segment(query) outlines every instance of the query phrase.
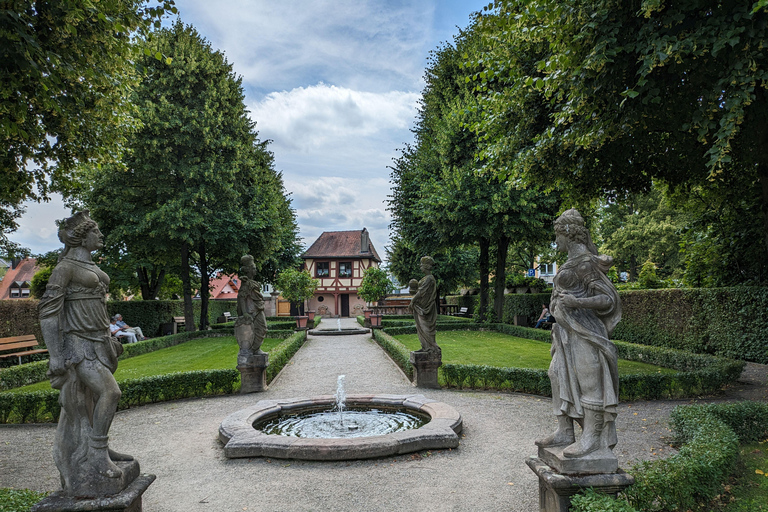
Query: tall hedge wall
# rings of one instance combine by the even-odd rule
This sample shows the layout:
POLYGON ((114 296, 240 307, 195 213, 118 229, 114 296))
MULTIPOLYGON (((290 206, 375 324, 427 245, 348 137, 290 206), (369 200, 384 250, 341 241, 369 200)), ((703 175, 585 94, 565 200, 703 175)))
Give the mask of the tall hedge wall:
MULTIPOLYGON (((135 300, 133 301, 108 301, 107 306, 109 316, 120 313, 129 325, 141 327, 145 335, 153 337, 161 334, 160 329, 161 324, 171 322, 173 316, 184 316, 183 301, 151 301, 135 300)), ((40 344, 44 345, 39 324, 37 308, 38 300, 32 299, 0 300, 0 337, 6 337, 30 334, 35 334, 40 344)), ((227 300, 225 301, 209 301, 209 320, 213 321, 227 311, 236 314, 236 300, 227 300)), ((194 300, 193 305, 196 324, 199 324, 201 304, 200 300, 194 300)))
MULTIPOLYGON (((730 288, 714 288, 643 290, 620 291, 623 311, 622 319, 611 337, 634 343, 671 348, 768 364, 768 288, 756 287, 734 287, 730 288)), ((505 296, 503 323, 513 323, 514 315, 526 316, 531 320, 538 318, 541 310, 541 303, 549 303, 550 293, 537 294, 510 294, 505 296)), ((477 296, 465 297, 451 297, 449 302, 455 303, 459 300, 477 302, 477 296)))

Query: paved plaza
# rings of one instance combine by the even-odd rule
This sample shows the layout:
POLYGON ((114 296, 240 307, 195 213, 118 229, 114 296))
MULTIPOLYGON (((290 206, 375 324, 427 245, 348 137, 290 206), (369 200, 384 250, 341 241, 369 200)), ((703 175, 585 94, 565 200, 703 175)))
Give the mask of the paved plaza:
MULTIPOLYGON (((312 336, 264 393, 192 399, 148 405, 118 412, 110 432, 112 448, 138 458, 143 472, 158 475, 144 496, 145 512, 202 511, 394 511, 398 510, 443 511, 536 511, 538 506, 538 482, 524 460, 537 452, 533 440, 555 428, 549 399, 531 395, 485 391, 425 390, 423 395, 453 406, 463 417, 464 428, 459 449, 415 453, 392 458, 342 462, 312 462, 272 459, 225 459, 217 434, 219 424, 227 415, 263 399, 305 397, 335 393, 337 375, 346 374, 347 393, 413 393, 415 389, 388 356, 366 335, 345 336, 312 336)), ((55 429, 53 424, 34 425, 0 425, 0 487, 54 490, 60 487, 51 452, 55 429)), ((671 408, 686 401, 622 402, 618 419, 619 443, 616 450, 622 468, 642 460, 668 456, 670 452, 667 421, 671 408)), ((341 319, 341 327, 355 327, 354 319, 341 319)), ((336 326, 336 318, 322 322, 324 328, 336 326)))

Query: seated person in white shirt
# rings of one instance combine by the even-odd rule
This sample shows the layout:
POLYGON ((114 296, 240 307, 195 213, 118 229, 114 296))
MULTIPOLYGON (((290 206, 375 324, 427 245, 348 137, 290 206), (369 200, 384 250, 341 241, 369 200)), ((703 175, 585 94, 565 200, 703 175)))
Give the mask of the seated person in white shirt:
POLYGON ((127 337, 129 343, 136 343, 137 339, 135 334, 127 331, 120 327, 116 324, 117 320, 116 317, 112 317, 110 321, 110 331, 112 335, 119 338, 123 337, 127 337))
POLYGON ((116 325, 121 328, 125 332, 127 332, 135 334, 138 341, 143 341, 144 337, 143 333, 140 327, 132 327, 126 324, 122 319, 122 315, 118 313, 114 316, 117 320, 116 325))

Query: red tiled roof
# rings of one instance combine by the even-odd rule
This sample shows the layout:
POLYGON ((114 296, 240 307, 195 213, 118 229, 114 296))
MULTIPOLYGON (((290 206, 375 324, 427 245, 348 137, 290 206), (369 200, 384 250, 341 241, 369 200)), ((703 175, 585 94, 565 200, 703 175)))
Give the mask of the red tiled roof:
POLYGON ((237 299, 238 293, 241 281, 237 275, 228 276, 219 274, 214 278, 209 281, 209 290, 211 294, 211 299, 214 300, 237 299), (228 284, 232 288, 233 292, 225 293, 224 290, 228 284))
POLYGON ((39 269, 34 258, 28 258, 19 262, 15 269, 10 267, 8 269, 5 275, 0 282, 0 300, 10 299, 10 286, 15 282, 31 282, 33 276, 39 269))
POLYGON ((329 258, 373 258, 378 262, 382 262, 369 238, 368 243, 368 253, 361 252, 361 235, 365 228, 363 230, 324 232, 317 239, 302 256, 304 259, 329 258))

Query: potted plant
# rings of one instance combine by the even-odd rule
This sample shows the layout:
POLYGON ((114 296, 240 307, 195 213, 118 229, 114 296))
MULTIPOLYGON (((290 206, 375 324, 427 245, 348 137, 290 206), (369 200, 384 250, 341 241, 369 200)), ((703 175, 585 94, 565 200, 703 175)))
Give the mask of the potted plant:
MULTIPOLYGON (((290 268, 278 274, 276 281, 277 288, 282 291, 282 296, 296 307, 299 311, 304 302, 312 297, 316 288, 319 284, 317 280, 312 278, 308 270, 298 270, 290 268)), ((297 321, 297 330, 301 330, 306 329, 308 317, 300 315, 296 317, 297 321)))
MULTIPOLYGON (((364 271, 362 281, 357 291, 357 295, 369 304, 379 302, 393 289, 393 285, 386 272, 380 268, 372 267, 364 271)), ((372 322, 370 312, 366 312, 365 326, 370 328, 372 322)), ((377 318, 376 320, 380 325, 380 318, 377 318)))
POLYGON ((527 283, 530 288, 531 293, 541 293, 547 286, 547 282, 540 278, 531 277, 527 277, 527 283))
POLYGON ((506 280, 505 284, 508 289, 513 290, 517 293, 522 294, 528 292, 528 284, 527 277, 522 274, 508 274, 506 280))

